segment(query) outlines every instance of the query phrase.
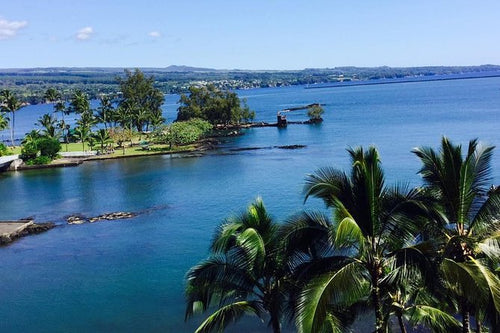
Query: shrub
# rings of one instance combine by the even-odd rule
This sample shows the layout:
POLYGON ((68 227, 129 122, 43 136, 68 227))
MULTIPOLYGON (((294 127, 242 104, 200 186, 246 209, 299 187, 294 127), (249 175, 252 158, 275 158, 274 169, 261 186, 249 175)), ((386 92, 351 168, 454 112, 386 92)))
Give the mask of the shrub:
POLYGON ((198 118, 194 118, 187 121, 183 121, 175 122, 170 125, 169 131, 167 137, 168 142, 178 145, 190 144, 204 137, 210 133, 212 129, 212 125, 207 121, 198 118))
POLYGON ((50 158, 50 159, 54 159, 57 155, 61 148, 61 144, 58 139, 53 138, 45 137, 37 140, 37 146, 40 151, 41 156, 46 156, 50 158))
POLYGON ((8 149, 6 145, 4 143, 0 143, 0 156, 4 156, 12 154, 11 153, 8 149))
POLYGON ((27 161, 26 162, 27 165, 40 165, 49 164, 52 160, 50 157, 41 155, 33 159, 31 159, 27 161))
POLYGON ((208 121, 198 118, 194 118, 190 120, 187 123, 192 125, 198 128, 201 132, 201 137, 204 137, 208 135, 212 131, 213 125, 208 122, 208 121))
POLYGON ((321 117, 324 112, 324 109, 319 105, 314 105, 310 107, 309 106, 307 114, 311 121, 317 121, 322 119, 322 117, 321 117))
POLYGON ((37 141, 32 141, 25 143, 22 148, 20 158, 26 161, 31 160, 37 157, 39 150, 37 145, 37 141))
POLYGON ((192 143, 198 140, 202 134, 202 131, 197 127, 193 125, 188 122, 177 122, 173 123, 170 127, 170 140, 172 144, 180 145, 192 143))

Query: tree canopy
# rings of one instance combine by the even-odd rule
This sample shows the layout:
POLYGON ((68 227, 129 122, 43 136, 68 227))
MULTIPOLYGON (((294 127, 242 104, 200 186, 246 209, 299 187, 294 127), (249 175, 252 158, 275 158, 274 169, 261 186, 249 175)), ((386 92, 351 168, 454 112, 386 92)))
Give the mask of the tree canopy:
POLYGON ((202 87, 197 87, 193 86, 189 88, 189 95, 182 94, 179 101, 180 105, 178 109, 177 121, 184 121, 193 118, 200 118, 208 121, 214 125, 221 125, 237 124, 248 121, 254 118, 255 114, 250 110, 245 101, 241 102, 236 93, 228 91, 223 91, 210 84, 202 87))
POLYGON ((134 71, 125 70, 125 77, 117 79, 119 83, 122 97, 119 103, 119 108, 127 112, 130 116, 130 124, 139 131, 148 130, 150 125, 157 125, 163 123, 162 111, 161 106, 164 101, 164 95, 160 90, 154 87, 154 80, 153 76, 147 77, 138 69, 134 71))

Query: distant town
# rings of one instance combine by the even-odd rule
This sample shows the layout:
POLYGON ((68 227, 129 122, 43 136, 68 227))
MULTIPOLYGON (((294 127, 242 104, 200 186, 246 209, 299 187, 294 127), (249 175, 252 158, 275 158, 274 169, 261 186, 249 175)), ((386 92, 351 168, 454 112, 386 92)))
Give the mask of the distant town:
MULTIPOLYGON (((379 67, 355 67, 311 68, 300 70, 228 70, 179 66, 171 66, 164 68, 140 68, 146 76, 153 76, 155 80, 155 86, 166 94, 187 92, 190 86, 205 86, 209 83, 222 90, 229 90, 287 86, 294 85, 309 85, 358 81, 366 81, 382 79, 397 79, 440 76, 447 75, 469 74, 474 76, 491 75, 495 73, 500 73, 500 65, 482 65, 480 66, 441 66, 396 68, 383 66, 379 67)), ((114 94, 118 89, 116 78, 123 75, 125 68, 27 68, 25 69, 0 69, 0 90, 9 89, 18 95, 24 103, 37 104, 44 102, 44 94, 49 87, 57 88, 67 99, 77 89, 86 93, 92 100, 103 94, 114 94)))

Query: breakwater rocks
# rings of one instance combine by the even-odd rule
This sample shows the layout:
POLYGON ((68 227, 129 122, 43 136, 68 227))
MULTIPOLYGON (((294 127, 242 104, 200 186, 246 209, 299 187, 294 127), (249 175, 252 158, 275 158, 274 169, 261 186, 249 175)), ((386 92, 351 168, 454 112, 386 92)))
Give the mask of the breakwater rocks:
POLYGON ((66 217, 67 224, 82 224, 87 222, 92 223, 100 221, 108 221, 115 220, 132 218, 138 215, 132 212, 115 212, 111 213, 108 213, 89 218, 82 215, 73 215, 66 217))
POLYGON ((55 224, 51 222, 43 223, 34 223, 29 220, 21 220, 17 221, 12 221, 11 226, 11 230, 5 230, 0 236, 0 245, 6 245, 22 237, 30 235, 38 234, 49 230, 55 227, 55 224))
POLYGON ((289 150, 302 149, 307 147, 306 145, 294 144, 292 145, 275 146, 263 147, 247 147, 235 148, 229 149, 229 151, 234 152, 250 151, 254 150, 271 149, 285 149, 289 150))

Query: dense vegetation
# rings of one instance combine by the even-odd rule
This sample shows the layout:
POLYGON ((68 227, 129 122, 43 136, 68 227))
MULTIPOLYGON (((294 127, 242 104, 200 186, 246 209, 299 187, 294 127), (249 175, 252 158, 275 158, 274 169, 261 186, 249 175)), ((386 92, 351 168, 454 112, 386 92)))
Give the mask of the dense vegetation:
POLYGON ((190 87, 188 95, 182 94, 180 98, 180 105, 178 109, 177 121, 184 121, 196 118, 204 119, 214 125, 221 125, 238 124, 241 122, 247 122, 254 118, 254 114, 243 100, 243 108, 236 93, 228 91, 221 91, 213 85, 209 85, 205 87, 190 87))
MULTIPOLYGON (((241 101, 235 93, 221 90, 212 85, 199 88, 191 87, 189 96, 181 94, 177 120, 169 126, 165 124, 161 107, 164 101, 164 95, 155 85, 155 78, 146 76, 139 69, 133 71, 125 70, 125 76, 116 78, 120 89, 112 94, 100 94, 99 99, 99 106, 92 110, 88 94, 78 89, 72 92, 68 99, 54 87, 48 88, 43 95, 45 102, 53 104, 54 112, 42 115, 37 122, 37 128, 26 134, 22 142, 21 156, 27 164, 45 164, 57 157, 63 142, 68 152, 68 144, 75 142, 81 143, 81 151, 97 148, 100 154, 112 153, 115 147, 122 149, 125 155, 125 145, 131 146, 134 138, 145 139, 141 143, 142 149, 149 150, 148 140, 154 144, 161 145, 164 150, 193 143, 211 134, 215 125, 235 125, 253 118, 253 114, 245 103, 241 101), (70 115, 76 116, 76 125, 72 128, 65 120, 70 115)), ((9 128, 11 132, 11 147, 16 145, 14 138, 15 121, 15 112, 23 106, 17 96, 11 90, 3 90, 0 94, 0 131, 9 128)), ((9 153, 8 149, 1 149, 1 155, 9 153)))
POLYGON ((314 197, 321 199, 332 212, 333 220, 319 212, 307 212, 296 214, 280 225, 269 216, 260 198, 251 204, 246 212, 223 222, 217 229, 210 248, 211 255, 188 272, 186 289, 187 301, 186 319, 198 312, 214 311, 200 326, 196 332, 220 331, 246 314, 251 314, 267 322, 274 332, 280 332, 283 324, 294 325, 297 332, 347 332, 362 312, 372 315, 372 331, 379 333, 398 330, 404 332, 420 325, 434 332, 471 332, 472 322, 476 332, 498 332, 500 325, 500 192, 495 188, 488 189, 491 179, 490 163, 493 147, 479 145, 477 140, 472 140, 465 151, 444 137, 439 151, 425 146, 412 151, 422 162, 420 173, 424 182, 422 186, 413 189, 402 186, 387 186, 378 151, 374 147, 349 149, 352 166, 349 173, 330 167, 322 168, 306 177, 305 198, 314 197))
MULTIPOLYGON (((360 80, 387 79, 454 74, 473 73, 481 74, 487 72, 500 71, 500 66, 485 65, 481 66, 428 67, 394 68, 384 66, 371 68, 345 67, 280 71, 270 71, 217 70, 202 68, 192 68, 180 66, 172 66, 165 68, 145 68, 141 70, 148 76, 155 76, 155 86, 164 93, 187 93, 190 86, 203 86, 211 83, 221 90, 285 86, 303 84, 327 83, 343 81, 360 80)), ((117 68, 47 68, 43 69, 6 69, 0 70, 0 89, 9 89, 19 96, 22 101, 34 104, 43 102, 45 91, 49 88, 55 88, 63 95, 64 99, 69 99, 74 90, 80 90, 85 93, 92 99, 96 99, 103 94, 111 94, 119 90, 119 83, 115 78, 123 73, 123 69, 117 68)))

